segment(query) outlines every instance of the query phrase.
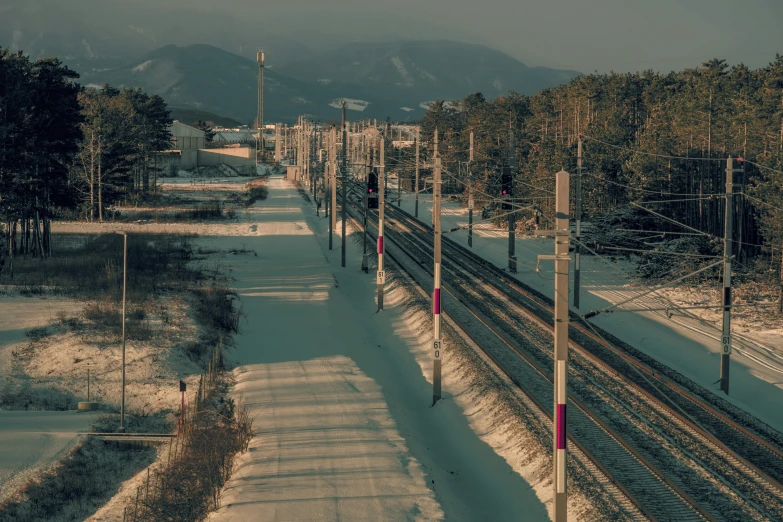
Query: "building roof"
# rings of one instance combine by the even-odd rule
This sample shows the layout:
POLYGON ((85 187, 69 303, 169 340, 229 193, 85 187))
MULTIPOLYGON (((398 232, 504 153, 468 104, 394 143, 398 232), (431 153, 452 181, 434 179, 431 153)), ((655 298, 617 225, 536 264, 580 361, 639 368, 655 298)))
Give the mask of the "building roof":
POLYGON ((217 131, 212 141, 222 141, 232 143, 251 142, 256 140, 256 133, 245 131, 232 131, 225 130, 221 131, 217 131))
POLYGON ((205 132, 189 125, 187 125, 176 120, 175 119, 169 128, 172 136, 205 138, 205 132))

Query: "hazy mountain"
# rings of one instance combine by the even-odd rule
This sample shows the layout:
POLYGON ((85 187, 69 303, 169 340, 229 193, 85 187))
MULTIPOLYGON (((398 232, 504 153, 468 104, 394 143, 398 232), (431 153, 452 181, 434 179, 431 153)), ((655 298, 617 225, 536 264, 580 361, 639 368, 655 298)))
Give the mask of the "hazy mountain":
POLYGON ((481 92, 489 98, 505 94, 511 90, 526 94, 532 94, 542 89, 567 82, 579 74, 575 71, 559 70, 542 67, 528 67, 519 61, 499 51, 483 46, 444 40, 432 41, 410 41, 375 43, 370 42, 354 43, 315 56, 308 59, 285 64, 278 69, 283 74, 306 82, 322 84, 351 83, 372 92, 381 97, 398 100, 403 106, 418 107, 420 103, 434 99, 457 99, 474 92, 481 92))
POLYGON ((55 0, 0 0, 0 46, 23 51, 34 58, 56 55, 70 65, 82 69, 120 66, 128 60, 168 44, 182 45, 207 44, 254 59, 256 48, 263 48, 272 56, 277 64, 293 59, 301 59, 312 55, 313 51, 296 40, 258 26, 247 18, 241 10, 209 11, 190 9, 187 4, 166 6, 116 0, 74 0, 67 2, 55 0))
MULTIPOLYGON (((209 45, 196 45, 181 47, 170 45, 150 52, 122 67, 104 70, 79 71, 82 75, 81 82, 96 88, 107 82, 115 86, 140 87, 148 92, 161 95, 171 106, 205 111, 236 119, 244 123, 252 123, 256 113, 258 64, 254 61, 209 45)), ((301 114, 308 114, 321 120, 338 116, 338 109, 328 104, 345 95, 360 98, 366 93, 350 86, 323 86, 285 77, 268 67, 265 71, 265 121, 291 121, 301 114)), ((376 109, 396 119, 399 115, 392 105, 376 98, 378 105, 376 109)))
POLYGON ((230 128, 238 127, 242 124, 240 121, 230 118, 213 114, 209 112, 192 109, 177 107, 169 107, 171 111, 171 118, 187 124, 191 124, 199 120, 203 121, 212 126, 220 126, 230 128))
MULTIPOLYGON (((349 118, 364 117, 399 120, 416 119, 424 113, 426 102, 436 99, 458 99, 478 90, 490 98, 513 90, 526 93, 565 82, 574 76, 576 72, 527 67, 502 53, 484 47, 453 42, 440 41, 375 44, 351 44, 342 51, 328 51, 318 58, 296 62, 284 67, 265 67, 265 121, 292 121, 300 114, 307 114, 315 119, 326 120, 338 117, 338 99, 348 98, 349 118)), ((79 68, 83 83, 99 86, 107 82, 116 86, 137 86, 162 96, 172 106, 205 111, 251 123, 255 115, 257 101, 257 65, 255 61, 209 45, 175 46, 171 45, 154 50, 120 67, 111 69, 79 68)))

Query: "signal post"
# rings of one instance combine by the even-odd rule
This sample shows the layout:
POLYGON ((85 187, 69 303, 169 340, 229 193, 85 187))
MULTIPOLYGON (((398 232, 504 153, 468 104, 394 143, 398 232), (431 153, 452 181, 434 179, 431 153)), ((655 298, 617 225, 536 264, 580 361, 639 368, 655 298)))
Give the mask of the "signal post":
POLYGON ((379 311, 383 310, 383 292, 385 283, 384 260, 384 245, 383 241, 384 223, 385 193, 385 133, 381 136, 380 147, 379 182, 378 199, 378 241, 377 245, 378 249, 377 291, 378 307, 379 311))
POLYGON ((441 167, 441 162, 438 152, 438 131, 436 127, 434 137, 433 201, 434 252, 434 260, 433 309, 433 332, 434 336, 433 345, 433 406, 441 397, 441 363, 442 349, 440 337, 441 285, 441 167))

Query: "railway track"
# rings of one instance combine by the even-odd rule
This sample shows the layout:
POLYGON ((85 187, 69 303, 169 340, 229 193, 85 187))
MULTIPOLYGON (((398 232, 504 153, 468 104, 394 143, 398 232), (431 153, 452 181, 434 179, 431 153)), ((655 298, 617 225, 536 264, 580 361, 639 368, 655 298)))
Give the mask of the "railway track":
MULTIPOLYGON (((575 408, 570 420, 569 440, 597 467, 647 519, 665 521, 716 520, 675 484, 667 480, 663 473, 632 448, 616 433, 571 394, 570 399, 575 408)), ((471 335, 469 328, 461 328, 484 352, 520 389, 551 422, 553 409, 543 405, 551 403, 552 391, 552 375, 525 354, 517 351, 514 343, 483 316, 473 312, 476 317, 495 333, 508 349, 516 351, 516 358, 526 361, 528 371, 520 371, 519 365, 507 360, 507 354, 499 354, 485 348, 486 341, 471 335)), ((397 244, 406 255, 415 260, 416 254, 397 244)), ((450 287, 444 287, 445 292, 460 301, 459 297, 450 287)), ((449 313, 451 318, 461 327, 459 319, 449 313)), ((397 260, 403 270, 405 265, 397 260)), ((355 214, 355 219, 360 220, 359 216, 355 214)), ((419 263, 422 269, 426 264, 419 263)))
MULTIPOLYGON (((570 378, 572 389, 586 404, 572 394, 570 398, 583 414, 605 424, 602 431, 613 430, 618 443, 642 462, 650 473, 698 518, 719 520, 781 520, 780 453, 779 447, 758 434, 740 420, 730 417, 666 376, 657 368, 652 368, 609 342, 602 333, 588 325, 575 324, 570 332, 573 368, 570 378)), ((447 288, 513 350, 551 382, 551 352, 551 306, 546 300, 486 261, 444 238, 444 267, 452 284, 447 288)), ((387 235, 426 271, 431 274, 431 230, 404 212, 389 205, 387 235)), ((608 472, 619 481, 630 484, 627 491, 657 520, 686 520, 688 515, 664 506, 662 513, 654 511, 666 504, 655 500, 656 494, 650 495, 651 486, 635 479, 639 475, 619 466, 608 472)), ((571 430, 601 462, 617 461, 604 444, 580 423, 568 423, 571 430)), ((551 402, 551 383, 539 392, 545 403, 551 402)))

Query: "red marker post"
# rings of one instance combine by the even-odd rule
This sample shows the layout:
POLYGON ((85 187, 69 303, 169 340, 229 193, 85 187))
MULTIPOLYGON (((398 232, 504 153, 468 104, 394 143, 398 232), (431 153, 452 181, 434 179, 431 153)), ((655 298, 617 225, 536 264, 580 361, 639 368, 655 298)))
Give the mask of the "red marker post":
POLYGON ((568 360, 568 324, 569 244, 570 240, 569 219, 569 173, 562 171, 556 174, 556 195, 555 266, 554 356, 555 361, 554 376, 555 427, 554 448, 554 482, 553 522, 563 522, 567 521, 567 453, 566 449, 567 431, 567 382, 568 360))
POLYGON ((186 383, 180 379, 180 390, 182 399, 181 400, 181 413, 179 425, 179 434, 181 435, 183 431, 184 427, 185 411, 185 401, 186 383))

